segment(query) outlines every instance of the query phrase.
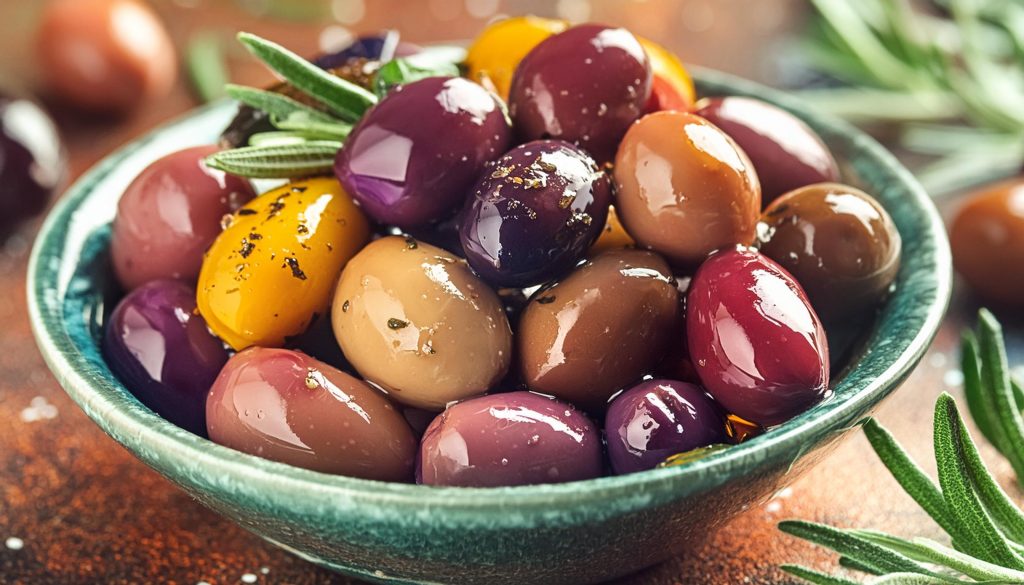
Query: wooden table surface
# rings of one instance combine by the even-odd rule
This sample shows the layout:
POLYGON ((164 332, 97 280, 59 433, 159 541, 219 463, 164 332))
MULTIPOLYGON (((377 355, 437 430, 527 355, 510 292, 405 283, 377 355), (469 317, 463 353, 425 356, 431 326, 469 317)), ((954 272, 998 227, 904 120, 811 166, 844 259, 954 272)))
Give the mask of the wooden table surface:
MULTIPOLYGON (((109 439, 67 398, 46 367, 35 346, 26 314, 25 271, 28 253, 38 222, 29 223, 0 246, 0 549, 0 583, 274 583, 285 584, 353 583, 282 552, 202 507, 109 439)), ((803 4, 797 0, 730 0, 560 1, 432 0, 414 3, 395 0, 341 0, 334 3, 334 23, 287 22, 244 12, 239 6, 265 6, 267 2, 180 0, 156 3, 180 47, 197 31, 211 29, 227 34, 243 29, 272 37, 301 52, 314 53, 320 45, 356 32, 398 27, 409 40, 424 42, 471 37, 494 13, 537 13, 623 24, 678 51, 687 61, 728 70, 778 86, 787 74, 779 51, 800 28, 803 4)), ((775 524, 783 518, 802 518, 846 526, 873 527, 904 535, 942 536, 937 527, 901 491, 879 463, 860 432, 851 432, 841 446, 827 459, 767 502, 757 502, 697 550, 680 550, 672 561, 621 581, 632 585, 753 583, 769 584, 792 583, 775 566, 786 561, 828 567, 835 558, 776 531, 775 524)), ((877 416, 924 466, 931 470, 931 417, 934 398, 946 389, 960 396, 957 343, 960 329, 976 309, 960 290, 934 346, 905 385, 878 409, 877 416)), ((120 119, 95 119, 51 103, 69 148, 71 174, 75 177, 113 148, 195 105, 183 79, 171 95, 120 119)), ((28 48, 39 2, 0 2, 0 82, 30 85, 35 80, 28 48)), ((270 78, 259 66, 237 55, 231 60, 234 80, 258 84, 270 78)), ((1021 500, 1008 465, 986 444, 982 453, 1015 499, 1021 500)), ((1024 329, 1013 324, 1014 355, 1024 359, 1019 347, 1024 329)))

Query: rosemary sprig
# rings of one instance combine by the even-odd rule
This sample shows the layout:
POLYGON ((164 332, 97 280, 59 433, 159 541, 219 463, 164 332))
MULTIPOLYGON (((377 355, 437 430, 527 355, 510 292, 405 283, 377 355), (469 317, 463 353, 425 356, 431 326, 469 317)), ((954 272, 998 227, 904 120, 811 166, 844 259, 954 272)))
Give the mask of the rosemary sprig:
POLYGON ((335 157, 342 142, 330 141, 307 141, 297 144, 281 144, 245 147, 219 152, 205 159, 205 165, 234 174, 254 178, 294 178, 329 173, 332 169, 335 157))
MULTIPOLYGON (((944 392, 936 402, 934 420, 934 448, 939 480, 938 485, 923 472, 880 424, 869 418, 862 426, 875 452, 904 489, 951 538, 952 547, 925 538, 902 538, 875 531, 839 528, 803 521, 786 521, 779 524, 780 530, 839 552, 841 566, 874 575, 872 584, 932 584, 961 583, 1024 584, 1024 514, 1001 488, 985 466, 952 397, 944 392)), ((1004 342, 999 324, 987 310, 981 310, 977 332, 964 334, 963 363, 968 403, 986 437, 995 437, 994 444, 1012 451, 1020 437, 1020 397, 1008 375, 1004 342)), ((807 582, 822 585, 854 585, 858 582, 794 565, 782 565, 783 570, 807 582)))

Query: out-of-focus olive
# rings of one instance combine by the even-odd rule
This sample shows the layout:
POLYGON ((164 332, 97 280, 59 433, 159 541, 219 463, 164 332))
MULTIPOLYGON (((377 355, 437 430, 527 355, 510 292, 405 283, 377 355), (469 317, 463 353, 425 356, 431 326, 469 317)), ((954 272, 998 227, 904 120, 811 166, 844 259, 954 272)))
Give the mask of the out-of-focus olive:
POLYGON ((638 40, 628 30, 589 24, 574 27, 545 39, 523 58, 513 77, 509 98, 510 112, 521 141, 552 138, 574 142, 586 150, 600 163, 611 161, 620 140, 627 129, 642 113, 651 91, 651 70, 648 57, 638 40))
POLYGON ((696 104, 694 112, 716 125, 732 138, 747 155, 753 164, 761 184, 762 196, 764 205, 794 189, 815 183, 839 181, 839 166, 828 148, 816 133, 797 117, 778 107, 754 98, 740 97, 703 98, 696 104))
POLYGON ((462 78, 433 77, 402 85, 395 89, 364 115, 347 139, 335 162, 335 175, 368 215, 382 223, 408 228, 419 226, 441 219, 464 201, 475 180, 481 175, 487 162, 496 158, 508 149, 511 139, 511 129, 502 105, 496 97, 477 84, 462 78))
POLYGON ((125 289, 129 290, 151 280, 166 278, 194 282, 199 274, 204 254, 220 232, 222 218, 236 210, 255 196, 249 181, 205 166, 202 159, 218 150, 213 146, 199 146, 172 153, 152 163, 131 182, 118 203, 118 211, 113 223, 110 249, 116 278, 125 289))
POLYGON ((144 100, 163 96, 172 88, 177 73, 176 52, 167 32, 159 18, 146 4, 137 0, 54 0, 45 7, 37 34, 37 47, 40 69, 49 88, 62 98, 80 107, 107 112, 118 112, 135 107, 144 100))
POLYGON ((201 436, 206 436, 205 409, 208 390, 228 358, 228 353, 221 342, 210 334, 202 317, 195 313, 195 291, 190 285, 172 280, 156 280, 136 288, 120 301, 111 315, 103 337, 102 348, 106 363, 132 394, 158 414, 176 425, 201 436))
POLYGON ((657 254, 639 250, 610 250, 588 261, 552 287, 538 291, 521 315, 517 337, 520 368, 524 379, 530 389, 566 400, 593 412, 600 411, 615 392, 638 380, 664 356, 680 311, 677 289, 668 266, 657 254))
POLYGON ((328 309, 332 291, 343 266, 369 240, 369 225, 362 214, 335 179, 316 178, 287 184, 260 196, 228 217, 228 225, 209 249, 199 277, 198 307, 212 330, 237 350, 253 345, 280 347, 287 338, 302 334, 314 320, 328 309))
POLYGON ((1024 306, 1024 254, 1024 178, 1019 177, 981 189, 971 196, 959 210, 950 228, 950 237, 955 267, 975 292, 986 301, 1010 308, 1024 306))
POLYGON ((696 100, 696 91, 691 77, 686 69, 680 61, 674 54, 655 42, 642 38, 638 38, 650 60, 652 72, 652 90, 644 111, 651 112, 666 110, 688 111, 693 105, 696 100))
POLYGON ((890 216, 873 198, 856 188, 834 183, 822 183, 797 189, 776 200, 765 209, 759 229, 760 251, 787 270, 801 285, 818 315, 826 325, 863 320, 868 312, 887 296, 900 264, 901 238, 890 216))
POLYGON ((40 213, 45 207, 66 174, 64 151, 55 125, 45 111, 28 99, 0 94, 0 237, 18 222, 40 213))
POLYGON ((568 26, 565 21, 543 18, 529 15, 500 20, 488 25, 476 38, 468 50, 465 62, 468 69, 468 77, 485 86, 490 83, 502 99, 508 99, 509 91, 514 71, 521 61, 537 44, 554 34, 564 31, 568 26))
POLYGON ((527 286, 545 282, 571 268, 584 254, 597 237, 605 221, 612 196, 610 180, 589 155, 571 144, 560 140, 541 140, 518 146, 501 157, 479 180, 463 211, 460 232, 462 246, 470 266, 487 281, 498 286, 527 286))
POLYGON ((823 327, 797 282, 775 262, 751 249, 731 249, 714 253, 697 271, 690 286, 687 301, 687 330, 690 353, 704 387, 726 410, 752 422, 768 426, 782 423, 820 401, 828 394, 829 372, 828 346, 823 327))
POLYGON ((318 56, 312 62, 319 67, 329 70, 348 66, 356 59, 385 62, 397 57, 406 57, 417 53, 422 49, 414 44, 401 41, 398 31, 391 30, 382 33, 363 36, 357 38, 345 48, 318 56))
POLYGON ((666 256, 673 265, 687 269, 695 268, 713 251, 737 244, 750 245, 753 241, 761 204, 759 182, 751 162, 730 137, 702 118, 685 112, 665 111, 647 115, 631 127, 622 140, 615 163, 616 209, 629 234, 642 246, 650 248, 666 256))
POLYGON ((588 252, 588 255, 592 256, 607 250, 635 247, 636 243, 631 236, 627 233, 620 220, 614 206, 609 206, 607 219, 605 225, 597 239, 588 252))
POLYGON ((237 354, 230 359, 212 386, 206 405, 206 413, 209 436, 216 443, 260 457, 326 473, 388 481, 411 481, 413 473, 417 441, 401 413, 378 391, 356 378, 296 351, 253 347, 237 354))
POLYGON ((397 402, 438 412, 449 402, 484 393, 505 375, 511 359, 511 331, 500 300, 485 283, 473 275, 465 261, 441 249, 410 238, 388 236, 372 242, 354 257, 343 272, 335 294, 332 310, 334 330, 345 356, 364 377, 388 391, 397 402))
POLYGON ((423 484, 470 487, 493 487, 566 482, 593 478, 601 475, 603 466, 600 436, 592 422, 570 405, 551 398, 528 392, 511 392, 475 398, 450 406, 431 423, 422 439, 417 467, 417 481, 423 484))
POLYGON ((610 404, 605 419, 605 429, 610 463, 614 472, 621 475, 654 468, 672 455, 728 440, 723 412, 700 387, 684 382, 660 379, 642 382, 620 394, 610 404))

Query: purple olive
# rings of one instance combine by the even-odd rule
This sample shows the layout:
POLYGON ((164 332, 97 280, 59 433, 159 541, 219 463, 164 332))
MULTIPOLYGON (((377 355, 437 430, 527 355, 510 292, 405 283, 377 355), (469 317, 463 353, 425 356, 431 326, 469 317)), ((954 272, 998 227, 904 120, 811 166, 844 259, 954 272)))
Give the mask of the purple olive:
POLYGON ((549 37, 533 48, 519 64, 513 76, 509 99, 510 111, 521 141, 545 138, 555 138, 574 142, 589 152, 601 163, 613 160, 619 142, 629 126, 641 116, 651 90, 651 67, 645 51, 637 39, 626 29, 587 24, 573 27, 561 33, 549 37))
POLYGON ((798 283, 779 264, 755 251, 741 248, 717 252, 707 259, 693 277, 687 297, 687 336, 691 357, 704 387, 728 411, 749 421, 768 426, 782 423, 820 401, 828 394, 829 364, 827 340, 822 325, 798 283))
POLYGON ((55 125, 48 115, 36 104, 26 99, 0 95, 0 234, 9 230, 15 223, 41 213, 65 175, 65 162, 63 149, 55 125))
POLYGON ((196 311, 195 290, 189 285, 174 280, 156 280, 140 286, 127 295, 117 306, 109 319, 102 342, 102 348, 107 364, 132 394, 144 404, 169 421, 195 434, 206 436, 206 399, 210 387, 228 358, 228 353, 222 343, 208 331, 205 321, 196 311))
POLYGON ((449 407, 430 424, 422 440, 417 468, 417 481, 422 484, 472 487, 490 487, 567 482, 601 476, 603 468, 600 437, 593 423, 569 404, 534 393, 520 391, 485 396, 468 400, 449 407))
POLYGON ((606 414, 605 429, 611 466, 616 475, 652 469, 672 455, 716 443, 728 442, 724 414, 709 396, 698 386, 684 382, 660 379, 644 381, 627 390, 613 400, 606 414))
POLYGON ((401 41, 397 31, 387 31, 379 34, 363 36, 356 39, 348 46, 340 50, 318 56, 311 62, 324 69, 332 69, 344 66, 352 59, 360 59, 386 62, 395 57, 404 57, 418 53, 422 49, 416 45, 401 41))
POLYGON ((232 356, 211 388, 206 406, 209 435, 212 441, 246 453, 321 472, 388 481, 409 481, 412 477, 415 458, 416 440, 406 420, 384 395, 364 382, 302 353, 290 350, 253 347, 232 356))
POLYGON ((507 153, 486 170, 476 186, 463 211, 460 238, 468 262, 483 279, 498 286, 527 286, 542 283, 571 268, 584 254, 600 233, 605 223, 612 195, 610 179, 585 152, 569 143, 559 140, 541 140, 518 146, 507 153))
POLYGON ((335 160, 335 174, 348 193, 354 197, 368 214, 379 222, 409 229, 442 219, 464 201, 475 180, 483 171, 487 162, 496 158, 510 146, 511 128, 500 101, 481 86, 461 78, 433 77, 403 85, 393 90, 364 116, 350 134, 335 160))
POLYGON ((780 108, 757 99, 742 97, 703 98, 695 106, 695 113, 713 123, 733 139, 749 157, 761 182, 762 202, 765 206, 776 198, 796 188, 816 183, 839 181, 839 170, 836 160, 819 136, 797 117, 780 108))

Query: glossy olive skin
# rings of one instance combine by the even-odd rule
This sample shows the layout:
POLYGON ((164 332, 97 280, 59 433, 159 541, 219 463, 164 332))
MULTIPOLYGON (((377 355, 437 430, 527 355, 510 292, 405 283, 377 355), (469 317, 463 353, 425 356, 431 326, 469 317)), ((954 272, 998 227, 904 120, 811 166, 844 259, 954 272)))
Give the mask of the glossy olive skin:
POLYGON ((465 62, 469 78, 487 87, 489 83, 500 97, 507 100, 514 72, 521 61, 537 44, 554 34, 564 31, 568 25, 565 21, 527 15, 500 20, 488 25, 474 40, 468 50, 465 62))
POLYGON ((820 401, 828 394, 829 372, 828 345, 823 327, 799 285, 788 273, 772 260, 751 249, 730 249, 715 253, 697 271, 690 286, 687 301, 687 331, 690 353, 704 387, 726 410, 749 421, 768 426, 782 423, 820 401))
POLYGON ((787 194, 771 203, 764 211, 759 229, 760 251, 788 271, 799 282, 820 318, 827 326, 869 318, 871 310, 887 296, 900 264, 901 238, 889 214, 870 196, 856 188, 835 183, 823 183, 803 187, 787 194))
POLYGON ((562 273, 575 264, 598 237, 605 223, 612 196, 610 179, 585 152, 571 144, 560 140, 541 140, 520 145, 504 155, 486 170, 472 192, 462 213, 460 240, 468 262, 483 279, 496 286, 521 287, 542 283, 562 273))
POLYGON ((441 411, 447 403, 483 393, 495 385, 508 371, 511 358, 512 333, 501 302, 489 287, 471 272, 465 261, 441 249, 411 238, 388 236, 369 243, 346 267, 337 286, 332 307, 334 332, 345 355, 363 377, 385 389, 393 399, 405 405, 435 411, 441 411))
POLYGON ((567 403, 529 392, 518 391, 475 398, 450 406, 431 423, 423 437, 417 467, 417 481, 422 484, 469 487, 493 487, 566 482, 593 478, 602 475, 603 462, 599 432, 590 420, 567 403))
POLYGON ((315 178, 290 183, 261 195, 226 219, 227 227, 215 240, 204 260, 197 289, 198 307, 214 333, 238 351, 250 346, 280 347, 290 338, 302 334, 316 318, 327 311, 334 286, 343 267, 368 240, 370 234, 368 222, 337 181, 331 178, 315 178))
POLYGON ((738 144, 751 160, 760 180, 764 205, 788 192, 810 184, 839 181, 838 163, 820 137, 800 119, 781 108, 754 98, 732 96, 701 99, 695 106, 694 113, 705 118, 724 131, 738 144))
POLYGON ((43 210, 66 175, 65 153, 54 122, 41 107, 28 99, 0 94, 0 174, 0 236, 7 232, 18 222, 39 214, 43 210))
POLYGON ((347 191, 356 199, 367 214, 381 223, 411 228, 442 219, 457 206, 461 206, 474 182, 483 171, 487 162, 499 157, 511 144, 511 129, 499 99, 478 85, 462 78, 433 77, 402 85, 395 89, 364 115, 347 139, 335 162, 335 174, 347 191))
POLYGON ((730 137, 704 119, 689 113, 674 111, 662 111, 647 115, 631 127, 622 140, 615 162, 616 210, 627 231, 640 245, 661 253, 675 266, 685 270, 693 269, 713 251, 739 244, 752 244, 761 207, 760 186, 752 163, 730 137))
POLYGON ((611 161, 620 140, 630 125, 641 116, 651 91, 651 66, 647 54, 637 39, 628 30, 585 23, 549 37, 533 48, 519 64, 513 77, 509 97, 510 113, 521 142, 545 138, 561 139, 578 144, 600 163, 611 161))
POLYGON ((982 300, 1007 308, 1024 307, 1024 272, 1020 269, 1024 264, 1024 177, 1017 177, 979 190, 970 196, 958 211, 950 227, 950 238, 955 268, 982 300))
POLYGON ((155 280, 138 287, 118 303, 107 323, 102 342, 102 350, 106 363, 133 395, 159 415, 178 426, 198 435, 206 436, 205 404, 209 388, 228 359, 228 353, 221 342, 208 332, 205 321, 195 311, 195 290, 189 285, 175 280, 155 280))
POLYGON ((214 442, 250 454, 320 472, 387 481, 411 481, 413 474, 417 441, 401 413, 378 391, 356 378, 297 351, 254 347, 234 355, 213 384, 206 405, 209 436, 214 442))
POLYGON ((589 260, 552 287, 537 292, 521 315, 517 335, 517 356, 522 377, 530 389, 555 396, 592 412, 601 412, 614 392, 637 381, 661 359, 667 350, 680 309, 677 290, 668 265, 656 254, 639 250, 611 250, 589 260))
POLYGON ((202 159, 218 150, 215 146, 199 146, 175 152, 155 161, 140 173, 127 188, 118 203, 118 211, 113 223, 110 248, 115 275, 124 289, 129 290, 151 280, 165 278, 194 282, 199 274, 205 252, 221 232, 221 221, 224 216, 235 211, 254 197, 255 193, 247 180, 205 166, 202 159))
POLYGON ((643 38, 638 38, 650 60, 652 72, 652 90, 645 107, 645 113, 666 110, 689 111, 696 100, 696 93, 693 81, 689 73, 676 55, 662 46, 650 40, 643 38))
POLYGON ((698 386, 684 382, 664 379, 655 379, 642 382, 622 393, 613 400, 606 413, 605 426, 609 459, 614 473, 619 475, 652 469, 671 456, 715 443, 728 442, 725 418, 717 404, 698 386))

